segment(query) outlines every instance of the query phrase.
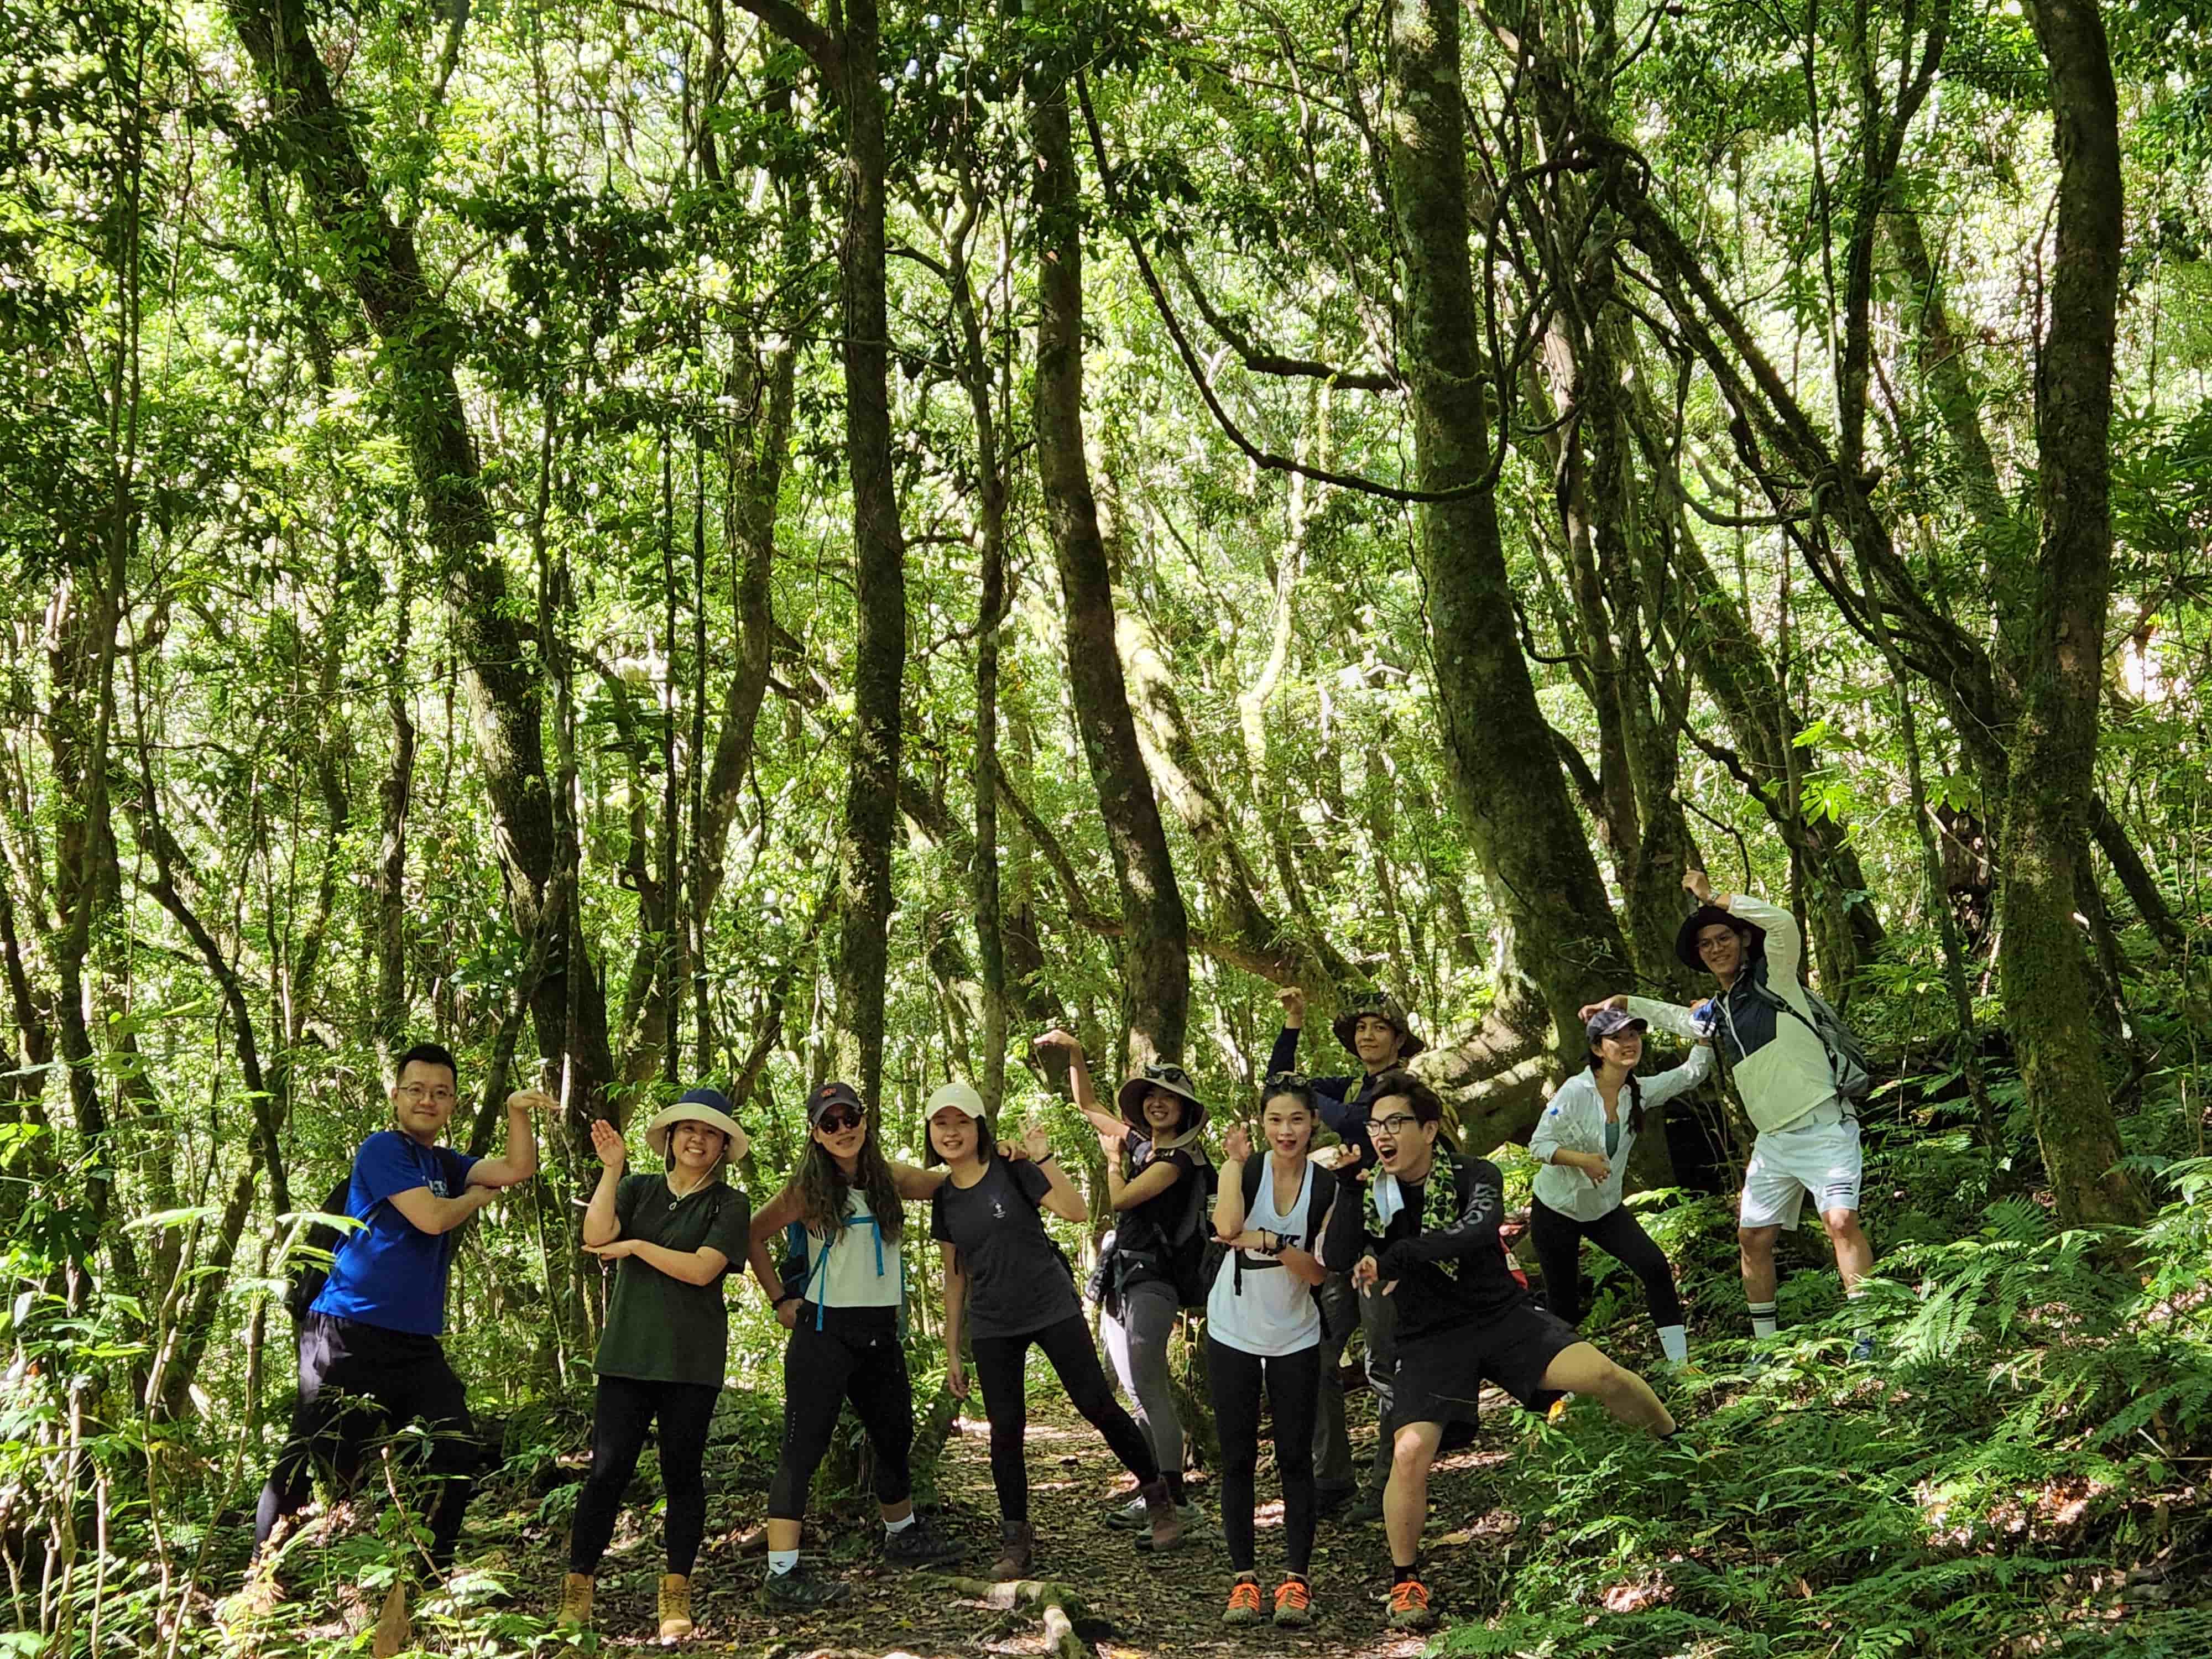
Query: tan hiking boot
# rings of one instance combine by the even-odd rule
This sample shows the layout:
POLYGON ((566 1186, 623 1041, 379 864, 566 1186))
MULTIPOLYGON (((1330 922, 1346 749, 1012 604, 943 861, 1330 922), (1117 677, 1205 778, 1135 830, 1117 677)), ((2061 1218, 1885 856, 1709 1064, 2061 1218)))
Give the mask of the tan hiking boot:
POLYGON ((659 1580, 659 1635, 661 1644, 671 1644, 691 1637, 695 1628, 690 1610, 690 1580, 686 1575, 666 1574, 659 1580))
POLYGON ((1015 1582, 1027 1578, 1032 1571, 1035 1536, 1032 1527, 1027 1522, 1002 1525, 1002 1540, 998 1555, 987 1577, 994 1583, 1015 1582))
POLYGON ((563 1577, 561 1601, 553 1621, 556 1629, 584 1630, 590 1626, 595 1579, 589 1574, 569 1572, 563 1577))
POLYGON ((1143 1488, 1146 1513, 1150 1527, 1150 1546, 1155 1554, 1163 1553, 1174 1548, 1181 1540, 1182 1529, 1182 1516, 1170 1494, 1166 1480, 1162 1477, 1143 1488))
POLYGON ((394 1659, 412 1644, 406 1579, 403 1577, 396 1579, 385 1598, 375 1628, 372 1648, 373 1659, 394 1659))

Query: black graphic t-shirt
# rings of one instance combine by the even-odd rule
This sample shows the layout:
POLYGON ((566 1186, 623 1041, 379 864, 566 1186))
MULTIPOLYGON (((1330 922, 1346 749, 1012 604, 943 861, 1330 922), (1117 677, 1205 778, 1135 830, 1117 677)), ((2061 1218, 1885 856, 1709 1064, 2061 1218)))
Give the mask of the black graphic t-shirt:
POLYGON ((964 1189, 950 1179, 939 1187, 932 1199, 932 1237, 954 1245, 968 1280, 966 1304, 968 1330, 976 1339, 1022 1335, 1042 1330, 1081 1310, 1071 1274, 1046 1232, 1039 1209, 1050 1182, 1036 1164, 993 1156, 981 1181, 964 1189))

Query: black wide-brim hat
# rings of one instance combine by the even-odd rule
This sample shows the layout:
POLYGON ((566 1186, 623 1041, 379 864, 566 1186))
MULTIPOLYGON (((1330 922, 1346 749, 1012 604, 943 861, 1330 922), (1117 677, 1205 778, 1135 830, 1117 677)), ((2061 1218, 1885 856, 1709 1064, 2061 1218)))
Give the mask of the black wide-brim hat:
POLYGON ((1135 1132, 1152 1142, 1157 1150, 1166 1151, 1194 1139, 1204 1128, 1209 1114, 1182 1066, 1171 1064, 1149 1066, 1121 1084, 1115 1099, 1120 1117, 1135 1132), (1179 1097, 1192 1106, 1180 1130, 1173 1136, 1155 1138, 1153 1131, 1144 1117, 1143 1103, 1149 1092, 1156 1088, 1179 1097))
POLYGON ((1717 906, 1703 903, 1685 920, 1678 930, 1674 947, 1678 959, 1690 970, 1700 973, 1707 971, 1697 949, 1698 934, 1705 927, 1715 924, 1726 925, 1742 937, 1747 952, 1764 942, 1765 931, 1717 906))
POLYGON ((1402 1062, 1424 1051, 1426 1045, 1413 1030, 1402 1006, 1394 998, 1385 994, 1372 994, 1352 1000, 1333 1019, 1331 1030, 1341 1046, 1357 1056, 1353 1036, 1358 1019, 1365 1015, 1381 1018, 1398 1032, 1401 1041, 1399 1060, 1402 1062))

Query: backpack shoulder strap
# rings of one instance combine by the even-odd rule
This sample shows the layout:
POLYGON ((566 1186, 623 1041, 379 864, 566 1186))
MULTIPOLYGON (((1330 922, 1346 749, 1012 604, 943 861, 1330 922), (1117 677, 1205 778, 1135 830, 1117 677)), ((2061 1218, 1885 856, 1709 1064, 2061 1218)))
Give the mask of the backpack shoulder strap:
POLYGON ((1241 1174, 1241 1186, 1245 1215, 1249 1218, 1256 1202, 1266 1167, 1266 1154, 1256 1153, 1245 1159, 1241 1174))

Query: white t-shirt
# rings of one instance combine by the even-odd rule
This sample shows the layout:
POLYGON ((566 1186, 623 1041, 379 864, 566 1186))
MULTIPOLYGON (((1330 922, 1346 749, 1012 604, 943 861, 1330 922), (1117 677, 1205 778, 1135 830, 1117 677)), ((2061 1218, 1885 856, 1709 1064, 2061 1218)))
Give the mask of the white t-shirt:
MULTIPOLYGON (((1238 1250, 1224 1261, 1207 1298, 1208 1334, 1230 1348, 1263 1358, 1281 1357, 1318 1344, 1322 1318, 1310 1286, 1291 1273, 1275 1258, 1238 1250)), ((1284 1234, 1304 1246, 1303 1226, 1316 1180, 1322 1178, 1311 1164, 1307 1162, 1299 1190, 1287 1213, 1278 1212, 1273 1202, 1274 1178, 1265 1153, 1256 1153, 1264 1162, 1258 1191, 1243 1224, 1246 1229, 1284 1234)))

